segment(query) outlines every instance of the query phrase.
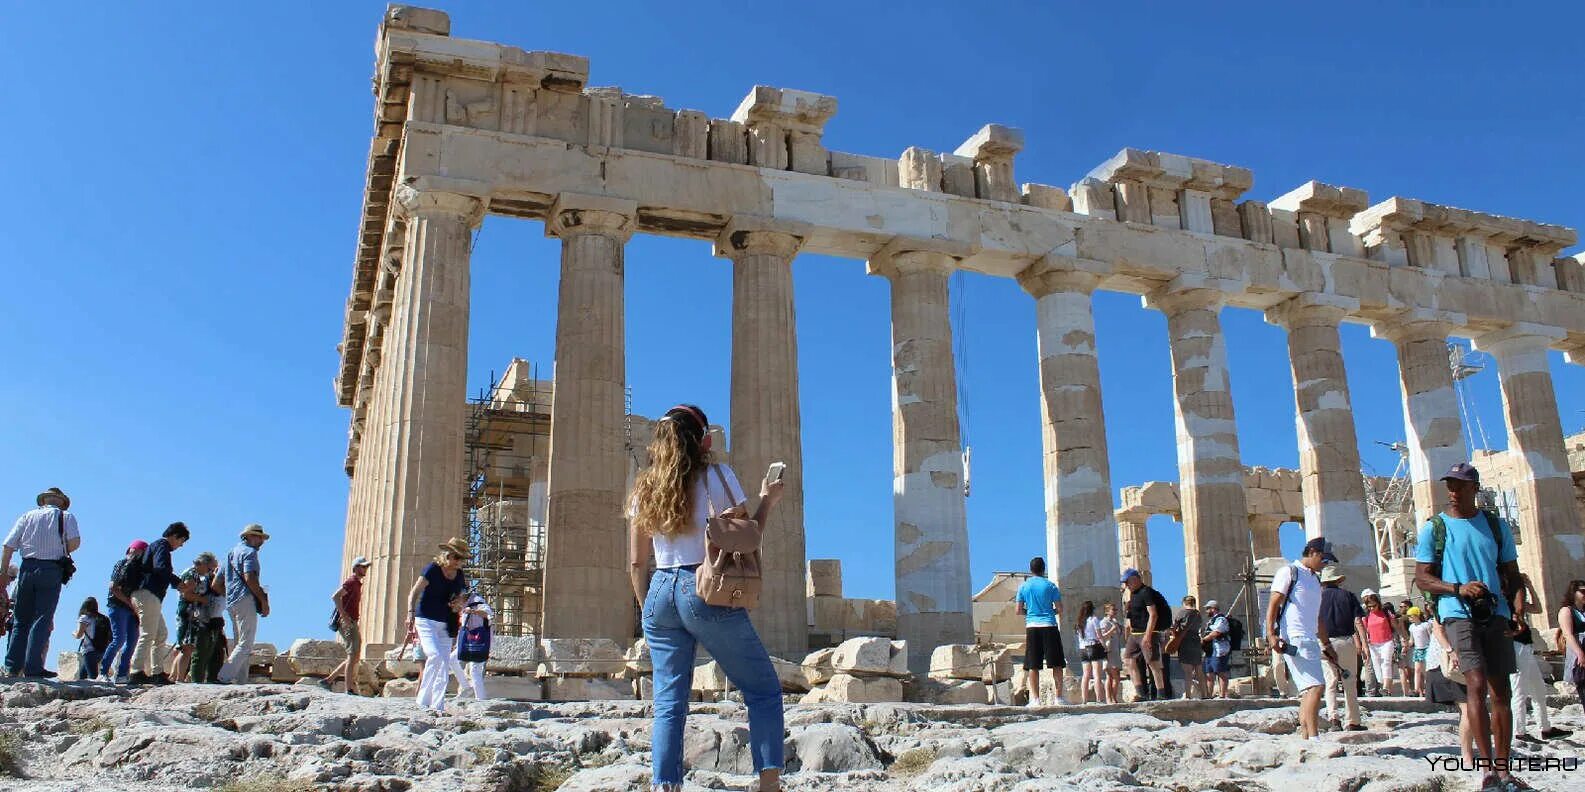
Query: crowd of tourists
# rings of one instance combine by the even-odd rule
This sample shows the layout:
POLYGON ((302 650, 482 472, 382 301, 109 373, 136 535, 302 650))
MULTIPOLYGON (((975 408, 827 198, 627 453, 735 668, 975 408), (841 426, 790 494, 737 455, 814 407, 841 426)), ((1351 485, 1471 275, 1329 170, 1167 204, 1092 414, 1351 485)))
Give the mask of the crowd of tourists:
MULTIPOLYGON (((1317 740, 1323 715, 1340 729, 1361 731, 1360 695, 1420 696, 1458 709, 1464 758, 1486 761, 1482 789, 1526 789, 1505 765, 1514 741, 1536 742, 1570 735, 1548 721, 1546 689, 1529 622, 1539 597, 1519 568, 1512 526, 1476 504, 1479 471, 1463 462, 1446 473, 1447 507, 1423 524, 1416 541, 1416 584, 1424 600, 1390 603, 1370 589, 1352 593, 1326 539, 1314 538, 1273 577, 1262 623, 1276 682, 1298 693, 1302 736, 1317 740)), ((759 541, 783 490, 780 462, 766 472, 754 511, 730 466, 712 463, 707 418, 697 406, 680 404, 658 421, 648 450, 652 463, 638 475, 629 507, 631 582, 654 671, 653 779, 657 789, 681 789, 684 735, 696 648, 702 644, 741 693, 748 712, 752 760, 763 790, 777 789, 783 761, 783 713, 780 681, 747 613, 760 596, 759 541)), ((110 571, 104 606, 89 596, 79 610, 80 678, 139 684, 246 682, 258 619, 270 615, 269 591, 261 584, 260 551, 270 536, 257 523, 246 526, 224 559, 202 551, 178 574, 172 556, 193 538, 187 526, 176 521, 151 541, 133 541, 110 571), (166 626, 165 600, 176 601, 174 642, 166 626)), ((1121 574, 1121 601, 1082 601, 1073 624, 1081 702, 1119 702, 1122 672, 1131 676, 1135 700, 1172 698, 1169 657, 1181 664, 1185 697, 1227 698, 1231 655, 1244 642, 1244 625, 1215 602, 1185 596, 1178 611, 1132 567, 1121 574)), ((41 493, 6 536, 0 560, 0 629, 10 628, 4 666, 8 676, 54 677, 43 667, 62 585, 77 572, 70 556, 82 542, 67 494, 54 487, 41 493)), ((485 699, 483 665, 489 654, 491 609, 463 575, 470 548, 455 537, 423 568, 407 596, 409 641, 422 664, 418 704, 444 712, 449 678, 456 677, 460 694, 485 699)), ((1026 623, 1024 666, 1030 705, 1066 703, 1062 594, 1037 556, 1015 598, 1026 623), (1050 671, 1050 696, 1042 685, 1041 670, 1050 671)), ((342 678, 348 693, 360 693, 360 606, 368 559, 357 557, 350 576, 333 591, 332 625, 348 652, 327 682, 342 678)), ((1572 580, 1563 593, 1554 643, 1566 651, 1565 677, 1585 699, 1585 580, 1572 580)))

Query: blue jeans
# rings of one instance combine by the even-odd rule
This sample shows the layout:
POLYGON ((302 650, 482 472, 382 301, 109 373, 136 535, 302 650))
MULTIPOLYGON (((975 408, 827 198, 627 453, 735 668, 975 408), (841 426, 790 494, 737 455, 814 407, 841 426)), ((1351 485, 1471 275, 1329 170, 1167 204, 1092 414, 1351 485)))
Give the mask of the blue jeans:
POLYGON ((111 639, 104 652, 100 667, 100 676, 109 676, 113 665, 117 667, 117 676, 128 676, 138 636, 137 619, 135 611, 113 600, 107 613, 111 626, 111 639))
POLYGON ((696 593, 693 567, 658 569, 652 579, 643 608, 642 625, 654 669, 654 723, 652 731, 652 780, 655 785, 675 785, 680 790, 683 779, 682 748, 697 644, 702 643, 735 687, 741 691, 748 711, 751 750, 755 772, 783 767, 784 719, 781 683, 745 609, 708 605, 696 593))
POLYGON ((90 647, 88 651, 80 651, 79 657, 78 680, 90 680, 96 675, 102 659, 102 652, 94 651, 90 647))
POLYGON ((16 590, 14 612, 14 626, 10 635, 5 662, 6 669, 13 672, 19 671, 26 676, 42 676, 51 633, 62 586, 62 570, 57 562, 48 560, 24 559, 21 564, 16 590))

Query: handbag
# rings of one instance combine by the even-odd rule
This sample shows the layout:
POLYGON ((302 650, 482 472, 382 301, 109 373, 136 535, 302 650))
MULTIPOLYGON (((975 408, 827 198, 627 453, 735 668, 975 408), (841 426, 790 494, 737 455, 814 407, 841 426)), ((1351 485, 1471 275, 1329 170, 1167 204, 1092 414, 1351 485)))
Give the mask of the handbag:
POLYGON ((66 538, 64 532, 64 509, 57 509, 57 525, 63 553, 62 559, 57 562, 61 570, 61 581, 62 585, 69 583, 76 570, 75 562, 66 551, 66 538))
POLYGON ((489 657, 492 640, 492 632, 489 619, 480 616, 481 622, 479 626, 463 630, 459 638, 458 657, 459 662, 486 662, 489 657))
MULTIPOLYGON (((696 589, 698 596, 708 604, 723 607, 755 608, 764 584, 761 569, 761 548, 762 528, 757 521, 747 517, 725 516, 731 507, 718 514, 715 510, 706 481, 707 507, 710 513, 706 525, 706 557, 696 570, 696 589)), ((731 489, 719 467, 710 464, 724 491, 730 493, 731 489)))

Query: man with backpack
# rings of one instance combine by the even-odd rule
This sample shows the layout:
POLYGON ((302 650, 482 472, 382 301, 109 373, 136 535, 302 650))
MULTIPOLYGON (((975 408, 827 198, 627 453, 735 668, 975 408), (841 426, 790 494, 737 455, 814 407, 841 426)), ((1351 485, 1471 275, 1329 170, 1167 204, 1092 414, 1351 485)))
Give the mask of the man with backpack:
POLYGON ((1217 600, 1210 600, 1205 604, 1204 629, 1200 640, 1204 656, 1202 669, 1205 677, 1205 690, 1207 698, 1214 696, 1221 699, 1227 699, 1230 667, 1232 625, 1228 618, 1222 614, 1217 600))
POLYGON ((189 529, 180 521, 168 525, 160 538, 149 544, 143 559, 143 578, 137 589, 131 593, 138 619, 139 635, 133 658, 133 672, 128 679, 130 684, 169 684, 171 680, 164 670, 171 650, 167 644, 168 632, 162 610, 164 599, 171 585, 177 580, 173 567, 172 552, 184 545, 190 537, 189 529))
POLYGON ((1478 508, 1476 497, 1480 488, 1478 470, 1467 463, 1458 463, 1442 479, 1448 492, 1447 508, 1420 527, 1416 545, 1416 585, 1435 601, 1435 608, 1456 657, 1456 665, 1466 678, 1466 708, 1477 756, 1494 761, 1495 768, 1486 773, 1481 787, 1527 788, 1507 771, 1512 725, 1510 676, 1517 668, 1511 629, 1529 629, 1522 620, 1515 625, 1512 614, 1523 612, 1523 589, 1512 528, 1493 512, 1478 508))
POLYGON ((351 574, 332 595, 334 606, 332 625, 347 652, 345 659, 327 677, 326 684, 333 688, 336 675, 343 674, 345 683, 345 691, 351 695, 360 695, 360 672, 361 652, 360 609, 363 580, 371 564, 364 556, 358 556, 353 561, 351 574))
POLYGON ((1306 543, 1299 561, 1284 566, 1273 578, 1266 619, 1268 644, 1283 659, 1288 675, 1300 697, 1299 719, 1302 737, 1318 741, 1320 706, 1324 681, 1323 662, 1337 663, 1337 658, 1320 618, 1321 604, 1320 572, 1327 563, 1336 561, 1329 542, 1317 536, 1306 543))

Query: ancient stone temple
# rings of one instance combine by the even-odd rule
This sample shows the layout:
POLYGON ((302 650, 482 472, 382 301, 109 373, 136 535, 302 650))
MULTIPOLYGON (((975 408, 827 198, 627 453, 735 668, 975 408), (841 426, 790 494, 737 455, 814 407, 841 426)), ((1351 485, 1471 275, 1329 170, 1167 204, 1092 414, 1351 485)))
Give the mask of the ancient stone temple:
POLYGON ((1049 562, 1071 599, 1115 594, 1120 552, 1095 343, 1094 291, 1130 292, 1167 316, 1180 466, 1174 508, 1185 525, 1189 590, 1204 599, 1223 597, 1250 558, 1252 513, 1236 427, 1221 309, 1252 308, 1287 330, 1300 447, 1299 510, 1306 532, 1331 538, 1353 581, 1370 581, 1377 571, 1338 324, 1361 323, 1397 347, 1416 513, 1434 508, 1438 473, 1467 455, 1444 344, 1450 336, 1470 339, 1497 360, 1513 458, 1523 562, 1551 612, 1563 581, 1585 569, 1585 549, 1547 355, 1554 348, 1585 364, 1585 262, 1557 255, 1577 240, 1574 230, 1396 197, 1372 204, 1361 190, 1310 181, 1267 201, 1251 199, 1252 171, 1174 154, 1125 149, 1066 188, 1018 181, 1014 163, 1025 142, 1019 130, 985 124, 949 154, 913 148, 876 157, 828 150, 821 140, 838 100, 801 91, 755 85, 729 119, 666 105, 660 98, 589 86, 586 58, 451 37, 449 17, 437 11, 392 6, 376 38, 374 131, 336 394, 351 412, 347 549, 373 558, 366 618, 371 641, 396 639, 406 590, 437 542, 456 532, 462 509, 470 235, 488 213, 538 221, 562 246, 549 443, 543 636, 629 638, 634 632, 625 567, 623 504, 630 460, 624 451, 624 247, 635 232, 709 240, 733 268, 731 460, 743 482, 757 482, 772 459, 788 462, 787 498, 769 535, 767 597, 755 617, 773 653, 796 657, 806 645, 803 498, 800 421, 792 265, 801 251, 854 259, 891 284, 897 630, 918 669, 936 645, 972 640, 971 589, 947 279, 957 270, 1015 279, 1036 303, 1039 357, 1049 562))

